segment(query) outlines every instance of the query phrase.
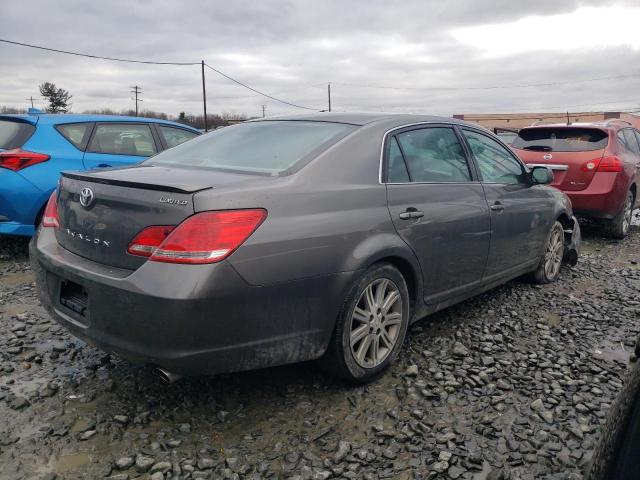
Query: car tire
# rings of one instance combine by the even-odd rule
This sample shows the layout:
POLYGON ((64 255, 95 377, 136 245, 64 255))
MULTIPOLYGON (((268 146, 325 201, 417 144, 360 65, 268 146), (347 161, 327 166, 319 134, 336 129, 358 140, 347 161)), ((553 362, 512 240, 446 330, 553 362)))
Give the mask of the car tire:
POLYGON ((559 221, 556 221, 550 231, 545 244, 545 250, 538 266, 533 273, 533 279, 536 283, 543 284, 554 282, 559 276, 564 254, 564 228, 559 221))
POLYGON ((607 226, 607 232, 612 238, 621 239, 625 238, 629 231, 633 213, 634 197, 633 192, 629 190, 626 196, 624 205, 618 215, 609 222, 607 226))
POLYGON ((404 341, 410 316, 410 305, 407 285, 400 271, 389 263, 379 263, 367 269, 350 289, 338 315, 336 325, 327 351, 322 362, 331 372, 352 383, 361 384, 374 380, 392 363, 396 360, 404 341))

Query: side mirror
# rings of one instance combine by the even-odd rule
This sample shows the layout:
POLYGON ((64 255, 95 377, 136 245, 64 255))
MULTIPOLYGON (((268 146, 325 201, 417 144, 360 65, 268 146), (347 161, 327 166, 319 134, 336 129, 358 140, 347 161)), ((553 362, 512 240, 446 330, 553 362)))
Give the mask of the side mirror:
POLYGON ((554 178, 553 172, 548 167, 540 166, 536 166, 532 168, 530 173, 532 182, 534 184, 540 184, 545 185, 549 184, 553 182, 554 178))

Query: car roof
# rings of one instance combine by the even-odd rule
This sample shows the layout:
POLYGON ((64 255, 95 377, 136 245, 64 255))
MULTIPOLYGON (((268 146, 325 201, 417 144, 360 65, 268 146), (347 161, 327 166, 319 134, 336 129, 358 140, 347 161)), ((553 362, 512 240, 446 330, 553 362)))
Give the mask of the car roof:
POLYGON ((287 115, 251 120, 252 122, 267 121, 311 121, 341 123, 363 126, 374 123, 379 124, 386 124, 391 128, 399 126, 417 123, 443 123, 463 125, 483 129, 481 126, 449 117, 423 115, 391 113, 346 113, 318 112, 320 113, 296 115, 287 115))
POLYGON ((198 130, 190 126, 167 120, 154 118, 116 115, 86 114, 44 114, 6 114, 0 115, 0 118, 14 118, 34 124, 38 123, 43 124, 59 124, 89 122, 126 122, 149 123, 156 123, 170 125, 188 129, 197 132, 198 130))

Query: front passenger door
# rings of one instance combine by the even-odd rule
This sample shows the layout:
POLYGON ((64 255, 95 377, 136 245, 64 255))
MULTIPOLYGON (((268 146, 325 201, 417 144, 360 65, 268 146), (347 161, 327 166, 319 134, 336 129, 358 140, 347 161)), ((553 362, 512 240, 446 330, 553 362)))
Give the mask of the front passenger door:
POLYGON ((148 124, 123 123, 97 123, 84 155, 84 165, 86 169, 116 167, 120 167, 141 162, 158 151, 152 131, 148 124))
POLYGON ((512 152, 488 135, 475 130, 464 128, 463 133, 477 164, 491 214, 491 248, 485 277, 498 276, 503 273, 514 272, 541 258, 547 235, 552 225, 554 202, 553 194, 544 186, 531 184, 528 173, 523 165, 512 152))
POLYGON ((459 135, 452 126, 426 126, 402 129, 387 138, 384 182, 386 182, 389 209, 396 230, 415 253, 422 267, 425 298, 426 304, 433 304, 462 295, 481 281, 488 257, 490 232, 489 213, 482 187, 464 152, 459 135))

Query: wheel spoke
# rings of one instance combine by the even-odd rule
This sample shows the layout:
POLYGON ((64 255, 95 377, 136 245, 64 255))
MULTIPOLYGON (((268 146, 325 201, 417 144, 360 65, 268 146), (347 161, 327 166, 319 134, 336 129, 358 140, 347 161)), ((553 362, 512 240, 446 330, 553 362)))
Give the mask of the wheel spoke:
POLYGON ((373 291, 373 283, 366 288, 364 293, 365 297, 365 299, 368 309, 371 313, 375 312, 377 308, 373 291))
POLYGON ((369 330, 369 325, 365 324, 357 328, 352 331, 351 334, 350 338, 351 346, 353 347, 361 340, 366 336, 369 330))
POLYGON ((389 327, 391 326, 400 324, 402 320, 401 315, 400 313, 391 313, 389 314, 388 314, 383 318, 382 323, 383 327, 389 327))
POLYGON ((364 323, 368 323, 370 319, 370 312, 367 311, 356 306, 355 310, 354 308, 353 318, 358 321, 364 323))
POLYGON ((385 327, 383 327, 381 331, 380 338, 380 339, 388 349, 392 348, 394 343, 385 327))
POLYGON ((359 348, 356 352, 356 358, 362 363, 360 364, 365 364, 366 362, 366 356, 369 350, 369 348, 371 344, 371 336, 369 335, 364 338, 364 339, 360 344, 359 348))
POLYGON ((391 290, 387 295, 383 302, 381 307, 383 314, 389 311, 391 308, 401 296, 397 290, 391 290))
POLYGON ((377 307, 381 307, 383 303, 385 297, 385 293, 387 289, 389 282, 387 279, 381 279, 376 288, 375 301, 377 307))
POLYGON ((372 338, 371 347, 371 360, 374 365, 379 363, 379 349, 380 339, 378 335, 374 335, 372 338))

